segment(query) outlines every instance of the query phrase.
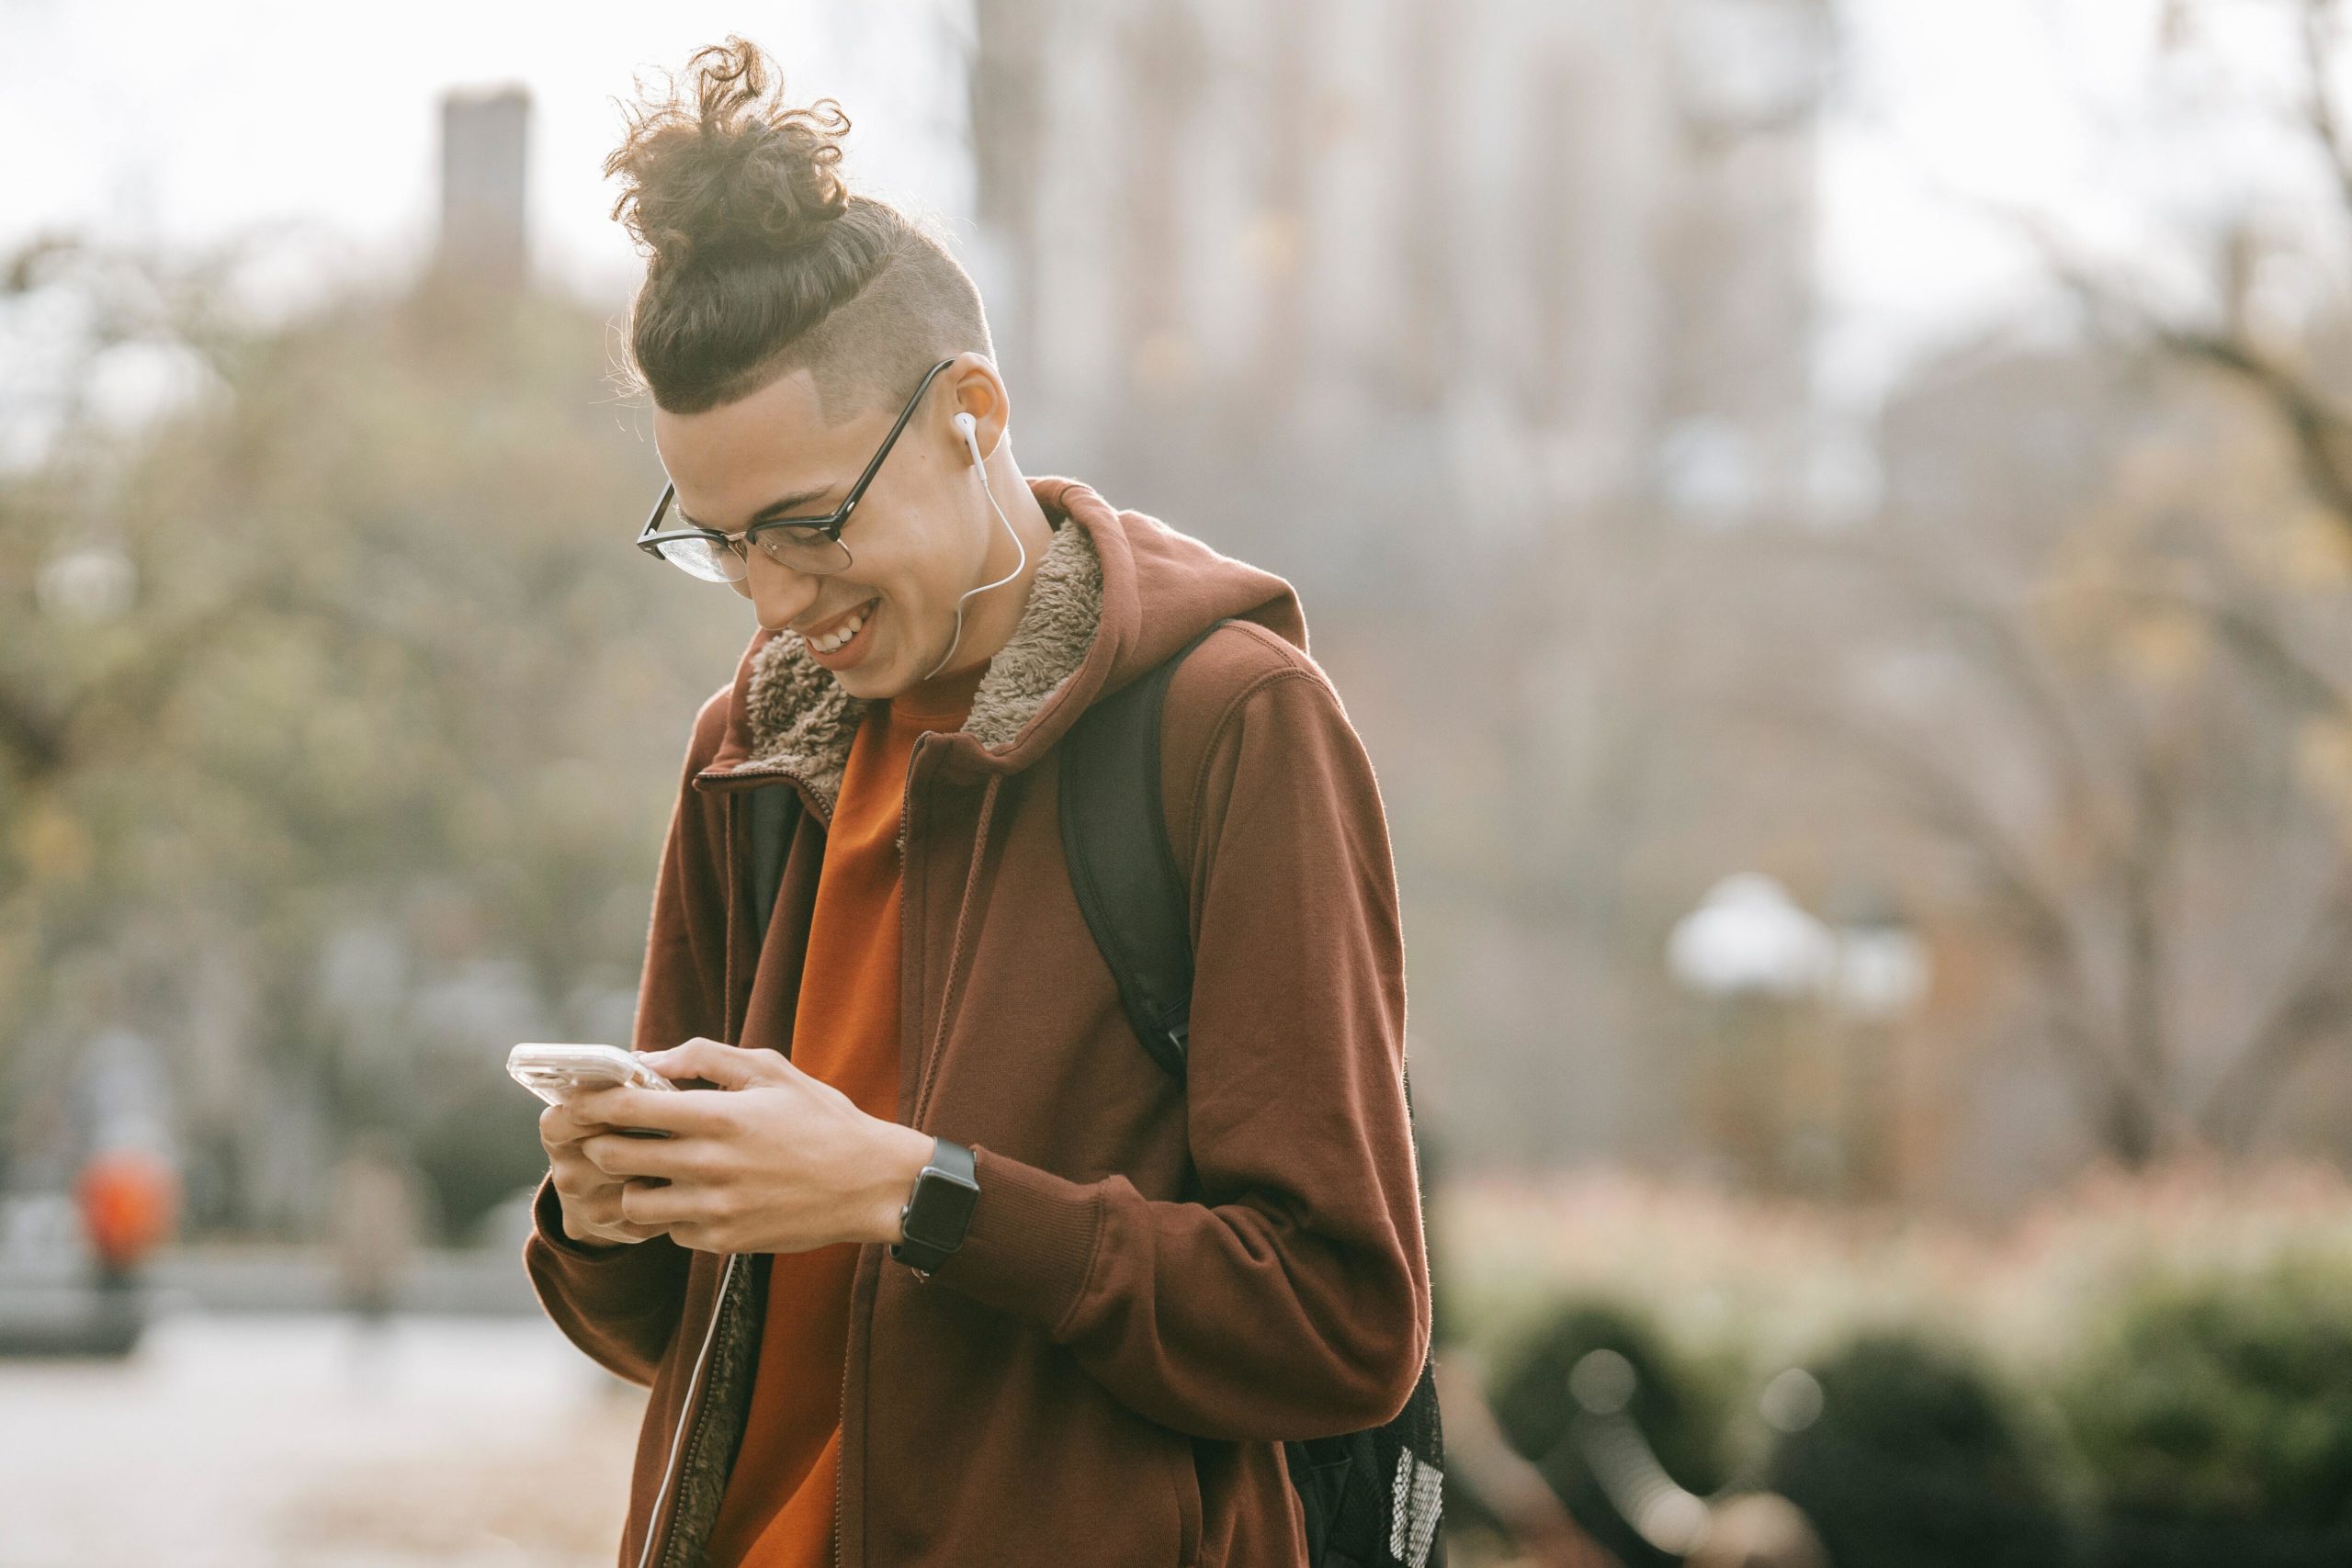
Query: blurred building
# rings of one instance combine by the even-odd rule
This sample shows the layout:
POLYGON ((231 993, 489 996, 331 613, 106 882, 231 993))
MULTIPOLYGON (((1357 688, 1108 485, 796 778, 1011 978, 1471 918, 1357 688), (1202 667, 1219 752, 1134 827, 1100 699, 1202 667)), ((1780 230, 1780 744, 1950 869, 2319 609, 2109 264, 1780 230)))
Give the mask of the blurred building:
POLYGON ((1516 549, 1565 510, 1656 496, 1711 522, 1787 507, 1803 470, 1809 343, 1814 111, 1826 25, 1816 0, 1600 0, 1441 5, 1432 0, 1267 6, 1157 0, 1079 7, 1040 0, 980 0, 972 83, 981 265, 1001 355, 1055 436, 1055 458, 1185 514, 1194 529, 1263 550, 1268 531, 1295 528, 1324 584, 1379 592, 1400 536, 1408 553, 1437 530, 1516 549))
POLYGON ((505 288, 521 288, 528 275, 526 175, 530 98, 520 85, 446 94, 441 104, 442 154, 441 218, 437 261, 442 269, 481 286, 505 288))
POLYGON ((1676 831, 1658 776, 1689 777, 1661 721, 1660 586, 1672 584, 1678 539, 1782 519, 1803 508, 1809 424, 1816 106, 1830 39, 1820 0, 1389 0, 1247 6, 1209 0, 979 0, 971 80, 979 276, 1008 377, 1023 398, 1024 463, 1087 477, 1112 496, 1290 577, 1305 597, 1317 658, 1332 671, 1378 766, 1407 901, 1417 1086, 1430 1119, 1477 1129, 1476 1160, 1672 1157, 1693 1121, 1657 1039, 1663 927, 1730 863, 1663 889, 1648 836, 1676 831))

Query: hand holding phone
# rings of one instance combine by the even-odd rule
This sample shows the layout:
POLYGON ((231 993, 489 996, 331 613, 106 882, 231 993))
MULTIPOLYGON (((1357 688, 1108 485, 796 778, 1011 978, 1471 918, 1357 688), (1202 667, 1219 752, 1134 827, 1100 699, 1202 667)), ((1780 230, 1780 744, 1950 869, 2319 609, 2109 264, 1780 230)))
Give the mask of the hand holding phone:
POLYGON ((624 1085, 660 1091, 676 1091, 677 1085, 645 1065, 636 1053, 610 1045, 526 1043, 513 1047, 507 1062, 509 1074, 551 1107, 540 1119, 540 1133, 563 1213, 565 1233, 576 1241, 604 1245, 635 1243, 664 1232, 631 1224, 621 1215, 620 1195, 626 1183, 604 1174, 576 1145, 582 1138, 612 1130, 637 1137, 666 1137, 672 1134, 656 1129, 610 1127, 576 1121, 564 1107, 571 1098, 593 1089, 624 1085))

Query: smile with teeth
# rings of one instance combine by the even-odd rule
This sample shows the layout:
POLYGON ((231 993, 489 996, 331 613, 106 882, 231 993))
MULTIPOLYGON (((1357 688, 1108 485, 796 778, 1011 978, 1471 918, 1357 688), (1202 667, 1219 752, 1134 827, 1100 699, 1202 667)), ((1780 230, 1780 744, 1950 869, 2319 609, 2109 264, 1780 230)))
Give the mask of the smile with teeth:
POLYGON ((802 635, 805 641, 817 650, 829 653, 837 650, 852 639, 862 626, 877 601, 870 601, 836 625, 835 630, 821 636, 802 635))

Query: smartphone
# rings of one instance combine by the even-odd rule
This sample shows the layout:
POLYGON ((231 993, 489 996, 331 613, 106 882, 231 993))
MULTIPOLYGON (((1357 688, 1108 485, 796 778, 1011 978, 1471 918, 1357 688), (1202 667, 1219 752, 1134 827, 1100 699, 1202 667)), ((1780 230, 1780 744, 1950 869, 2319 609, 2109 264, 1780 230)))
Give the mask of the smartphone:
MULTIPOLYGON (((506 1059, 509 1075, 549 1105, 560 1104, 575 1093, 600 1088, 628 1085, 660 1091, 676 1091, 678 1086, 643 1063, 638 1053, 608 1044, 528 1043, 515 1044, 506 1059)), ((617 1129, 629 1136, 665 1137, 673 1135, 659 1129, 617 1129)))

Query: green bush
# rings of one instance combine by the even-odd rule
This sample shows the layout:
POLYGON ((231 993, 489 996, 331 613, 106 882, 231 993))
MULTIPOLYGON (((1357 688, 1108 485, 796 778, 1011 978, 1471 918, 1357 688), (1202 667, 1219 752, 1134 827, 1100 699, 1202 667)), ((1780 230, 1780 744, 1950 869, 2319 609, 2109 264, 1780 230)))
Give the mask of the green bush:
POLYGON ((2085 1350, 2057 1392, 2102 1515, 2095 1561, 2134 1568, 2228 1562, 2232 1568, 2337 1568, 2352 1560, 2352 1258, 2307 1255, 2285 1258, 2255 1275, 2157 1273, 2144 1276, 2117 1297, 2086 1337, 2085 1350))
POLYGON ((2069 1561, 2064 1514, 1995 1380, 1968 1350, 1913 1333, 1882 1331, 1859 1337, 1811 1369, 1822 1387, 1822 1412, 1810 1425, 1778 1440, 1769 1465, 1770 1484, 1807 1512, 1837 1568, 2051 1568, 2069 1561))

